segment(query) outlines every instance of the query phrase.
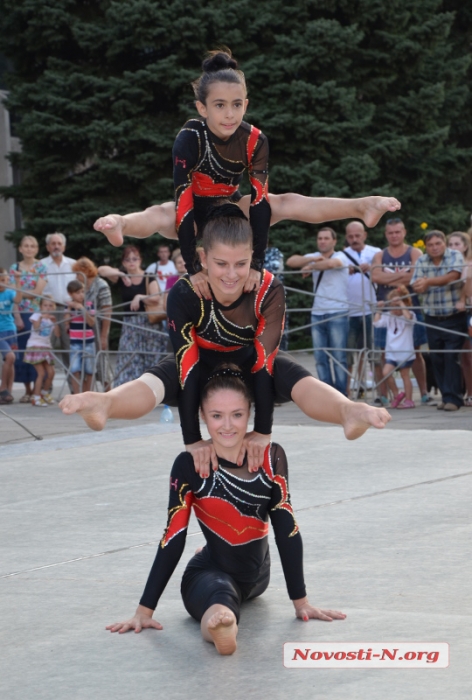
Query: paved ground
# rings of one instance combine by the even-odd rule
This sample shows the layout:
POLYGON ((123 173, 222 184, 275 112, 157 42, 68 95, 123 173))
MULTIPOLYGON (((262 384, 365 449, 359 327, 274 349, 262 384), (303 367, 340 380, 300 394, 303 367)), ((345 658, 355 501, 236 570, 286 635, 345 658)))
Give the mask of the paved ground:
MULTIPOLYGON (((359 442, 346 442, 339 428, 301 425, 301 418, 286 408, 277 412, 273 438, 285 446, 291 467, 291 495, 304 541, 305 575, 312 603, 342 610, 349 615, 344 622, 295 621, 274 544, 272 581, 265 595, 246 606, 241 620, 238 651, 231 657, 218 657, 211 646, 200 639, 198 625, 187 616, 180 599, 179 580, 185 563, 203 539, 192 519, 186 551, 155 613, 165 630, 118 636, 104 631, 106 624, 131 616, 140 595, 165 521, 166 491, 170 464, 182 445, 177 424, 158 425, 158 410, 144 422, 115 425, 100 433, 85 432, 79 420, 62 417, 57 408, 39 409, 15 405, 6 409, 46 436, 43 441, 24 441, 0 446, 0 528, 3 548, 0 568, 1 662, 0 697, 10 700, 119 700, 131 697, 206 700, 243 700, 263 697, 304 700, 461 700, 470 698, 471 608, 470 596, 471 560, 463 554, 470 548, 470 501, 472 496, 471 435, 468 422, 472 411, 446 416, 432 408, 396 413, 387 431, 369 431, 359 442), (448 642, 451 662, 448 669, 294 670, 283 667, 282 648, 290 640, 308 646, 313 642, 448 642)), ((10 419, 0 417, 5 437, 23 441, 10 419)))
MULTIPOLYGON (((15 403, 0 408, 0 433, 0 455, 2 445, 31 441, 32 437, 21 427, 7 417, 14 418, 36 435, 43 437, 56 437, 62 435, 79 434, 84 431, 83 421, 77 416, 64 416, 57 406, 46 408, 37 408, 30 405, 19 404, 18 400, 23 393, 23 385, 15 384, 14 393, 15 403)), ((419 429, 432 430, 470 430, 472 426, 472 408, 463 408, 457 412, 448 414, 437 410, 435 406, 421 406, 418 393, 415 394, 417 408, 410 410, 391 410, 392 420, 387 429, 415 430, 419 429)), ((303 414, 294 404, 286 404, 275 409, 275 420, 277 424, 288 425, 325 426, 326 424, 316 423, 303 414)), ((309 354, 297 354, 296 359, 314 374, 315 370, 313 355, 309 354)), ((159 419, 161 408, 157 408, 154 412, 137 421, 141 425, 154 425, 159 419)), ((58 374, 55 384, 55 397, 62 396, 65 390, 62 377, 58 374)), ((111 421, 105 429, 112 430, 131 426, 129 421, 111 421)), ((372 401, 370 394, 366 400, 372 401)), ((177 420, 177 410, 174 411, 177 420)))
POLYGON ((2 483, 0 513, 3 548, 1 571, 1 697, 10 700, 127 698, 135 694, 146 700, 157 697, 207 699, 284 698, 350 700, 425 700, 470 698, 470 558, 462 555, 470 542, 471 434, 462 431, 370 433, 356 443, 345 442, 338 428, 276 427, 277 437, 290 454, 292 495, 304 541, 306 578, 312 602, 344 610, 349 616, 344 622, 295 621, 275 551, 271 585, 264 596, 246 607, 241 620, 239 651, 231 658, 218 658, 211 646, 200 640, 198 626, 187 616, 179 599, 179 580, 184 563, 203 539, 192 521, 187 550, 161 602, 157 615, 165 630, 117 636, 104 632, 105 624, 129 617, 139 597, 163 527, 169 464, 181 445, 178 431, 159 435, 157 429, 138 425, 136 437, 119 429, 107 433, 60 438, 4 448, 0 469, 2 483), (288 640, 308 645, 313 641, 358 642, 449 642, 452 660, 448 669, 342 670, 288 670, 282 664, 282 644, 288 640))

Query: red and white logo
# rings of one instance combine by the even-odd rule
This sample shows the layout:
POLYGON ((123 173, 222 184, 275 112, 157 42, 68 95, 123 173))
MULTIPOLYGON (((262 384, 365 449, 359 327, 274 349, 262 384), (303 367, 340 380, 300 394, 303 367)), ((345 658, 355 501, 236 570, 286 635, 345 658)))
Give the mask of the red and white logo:
POLYGON ((289 668, 398 668, 446 668, 449 664, 449 647, 448 643, 418 642, 319 642, 293 642, 284 644, 284 667, 289 668))

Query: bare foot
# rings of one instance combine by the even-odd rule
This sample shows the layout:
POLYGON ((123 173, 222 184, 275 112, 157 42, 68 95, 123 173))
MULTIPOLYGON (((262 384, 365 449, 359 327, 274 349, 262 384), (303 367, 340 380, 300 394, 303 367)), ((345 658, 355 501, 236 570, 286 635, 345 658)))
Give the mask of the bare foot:
POLYGON ((124 240, 123 237, 121 216, 117 215, 107 215, 96 220, 93 226, 95 230, 104 234, 113 246, 118 247, 122 245, 124 240))
POLYGON ((209 618, 207 625, 207 629, 219 654, 224 655, 231 655, 236 651, 237 645, 236 638, 238 627, 237 629, 236 618, 232 612, 228 611, 226 612, 217 612, 209 618))
POLYGON ((379 196, 364 197, 364 205, 362 217, 367 227, 374 227, 385 213, 398 211, 401 207, 401 203, 396 198, 379 196))
POLYGON ((103 394, 96 392, 86 392, 81 394, 67 395, 58 403, 64 414, 69 415, 76 413, 80 415, 91 429, 98 431, 103 429, 107 421, 109 401, 108 394, 103 394))
POLYGON ((345 436, 348 440, 353 440, 358 438, 364 434, 368 428, 373 427, 382 430, 391 419, 390 414, 383 408, 372 407, 365 403, 360 403, 350 402, 344 410, 344 416, 343 425, 345 436))

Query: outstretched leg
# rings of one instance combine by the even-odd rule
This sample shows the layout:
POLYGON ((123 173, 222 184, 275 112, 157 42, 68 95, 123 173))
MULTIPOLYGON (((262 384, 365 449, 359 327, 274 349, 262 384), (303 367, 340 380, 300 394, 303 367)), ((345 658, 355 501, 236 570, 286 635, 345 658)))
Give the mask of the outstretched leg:
POLYGON ((236 639, 238 630, 236 618, 233 612, 227 607, 221 604, 213 604, 205 612, 201 620, 201 631, 202 635, 205 640, 214 644, 219 654, 224 655, 231 655, 236 651, 237 645, 236 639))
POLYGON ((373 407, 361 402, 357 403, 350 400, 342 394, 326 384, 310 376, 300 379, 294 386, 291 393, 292 399, 304 413, 315 420, 342 425, 347 439, 352 440, 357 438, 364 434, 368 428, 373 427, 381 429, 392 419, 386 409, 373 407))
POLYGON ((153 377, 151 381, 151 386, 141 379, 134 380, 105 393, 89 392, 65 396, 59 405, 63 412, 68 415, 78 413, 92 430, 102 430, 109 418, 132 420, 143 416, 153 410, 157 404, 161 403, 164 397, 164 385, 160 379, 153 377))
MULTIPOLYGON (((271 208, 271 226, 283 220, 290 220, 316 224, 335 220, 351 218, 362 219, 368 227, 374 227, 386 212, 395 212, 401 208, 401 203, 394 197, 372 196, 354 199, 326 198, 308 197, 294 193, 287 193, 278 195, 268 194, 271 208)), ((249 214, 250 196, 246 195, 238 203, 248 217, 249 214)))
MULTIPOLYGON (((374 227, 385 213, 399 210, 402 204, 396 199, 391 197, 375 196, 353 199, 325 198, 308 197, 294 193, 287 193, 279 195, 270 194, 271 214, 271 226, 283 220, 302 221, 308 223, 321 223, 340 219, 353 218, 362 219, 368 227, 374 227)), ((136 238, 147 238, 157 233, 169 239, 177 240, 175 202, 166 202, 160 205, 154 205, 141 212, 136 212, 124 215, 110 214, 95 220, 94 229, 104 234, 113 246, 121 246, 125 236, 136 238)), ((237 203, 249 218, 250 196, 246 195, 237 203)))
POLYGON ((156 232, 169 239, 177 239, 175 215, 175 202, 167 202, 160 205, 154 205, 141 212, 137 212, 124 215, 112 214, 97 219, 94 224, 94 229, 104 234, 113 246, 122 246, 124 236, 136 238, 148 238, 156 232))

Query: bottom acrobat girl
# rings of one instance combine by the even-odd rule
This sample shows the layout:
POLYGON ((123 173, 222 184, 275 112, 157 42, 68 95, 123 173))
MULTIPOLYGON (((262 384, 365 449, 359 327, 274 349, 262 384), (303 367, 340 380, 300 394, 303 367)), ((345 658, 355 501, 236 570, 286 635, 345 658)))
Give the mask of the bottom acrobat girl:
POLYGON ((270 562, 268 536, 270 519, 274 532, 289 596, 293 603, 296 616, 305 621, 315 618, 328 621, 347 617, 342 612, 317 608, 309 603, 304 582, 302 540, 292 509, 288 487, 288 467, 285 453, 281 446, 273 443, 265 449, 263 466, 255 473, 249 473, 246 461, 239 467, 237 461, 248 426, 251 403, 249 391, 236 365, 221 365, 202 390, 201 411, 216 452, 219 467, 204 479, 196 473, 191 455, 183 451, 175 461, 171 471, 167 526, 162 539, 143 594, 134 616, 130 620, 109 625, 109 631, 123 633, 133 629, 136 633, 147 628, 162 630, 162 625, 152 618, 157 604, 183 553, 190 514, 192 507, 207 543, 189 562, 182 578, 181 591, 183 602, 190 615, 200 623, 203 639, 214 644, 220 654, 229 655, 235 652, 241 604, 262 594, 268 586, 270 575, 270 562))

